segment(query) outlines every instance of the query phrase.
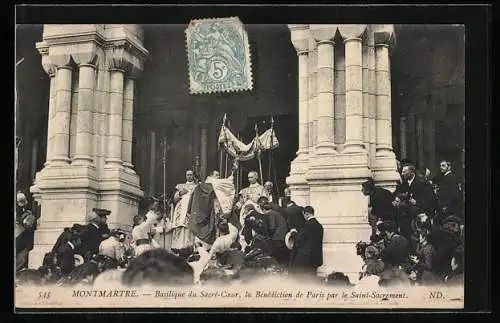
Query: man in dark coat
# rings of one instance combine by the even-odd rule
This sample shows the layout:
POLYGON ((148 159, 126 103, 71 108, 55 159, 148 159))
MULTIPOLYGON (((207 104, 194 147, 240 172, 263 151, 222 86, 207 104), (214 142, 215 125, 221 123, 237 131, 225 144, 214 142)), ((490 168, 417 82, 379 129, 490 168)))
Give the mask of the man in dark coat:
POLYGON ((408 164, 402 167, 402 174, 403 182, 397 188, 395 193, 407 193, 410 204, 415 206, 419 208, 422 212, 425 212, 428 216, 433 217, 433 211, 434 207, 433 200, 433 191, 431 186, 426 184, 422 182, 417 179, 415 166, 411 164, 408 164))
POLYGON ((443 277, 451 272, 451 261, 455 248, 462 244, 459 225, 460 219, 454 216, 448 216, 440 226, 436 225, 431 228, 429 240, 436 250, 435 258, 433 263, 434 271, 443 277))
POLYGON ((82 241, 79 235, 75 233, 71 233, 69 240, 65 243, 59 246, 55 252, 57 261, 57 265, 60 269, 62 276, 69 275, 75 268, 75 254, 77 254, 76 250, 80 245, 82 241))
POLYGON ((290 271, 297 274, 316 275, 317 268, 323 264, 323 226, 318 222, 314 216, 314 209, 310 206, 305 206, 303 212, 305 222, 304 226, 297 232, 294 242, 290 258, 290 271))
POLYGON ((395 233, 394 227, 396 227, 392 221, 387 220, 379 223, 378 228, 384 237, 384 247, 381 253, 381 258, 383 262, 387 265, 397 266, 403 264, 408 261, 409 253, 409 242, 405 237, 395 233))
POLYGON ((289 259, 289 254, 288 250, 285 245, 285 236, 288 231, 288 226, 286 221, 279 212, 273 210, 271 203, 265 203, 262 208, 265 214, 267 215, 269 227, 268 226, 270 236, 274 251, 272 255, 281 265, 286 265, 289 259))
POLYGON ((445 160, 440 162, 440 170, 442 175, 439 179, 438 183, 438 193, 437 191, 440 219, 441 220, 445 219, 449 215, 453 215, 457 216, 463 220, 462 215, 461 209, 462 204, 460 183, 457 177, 452 172, 451 166, 451 162, 445 160))
POLYGON ((110 232, 109 228, 106 223, 107 217, 112 211, 105 209, 94 208, 92 211, 92 215, 90 223, 85 226, 81 233, 82 243, 82 252, 85 256, 85 260, 88 261, 94 256, 99 254, 99 246, 103 240, 109 237, 110 232))
POLYGON ((369 206, 370 210, 369 219, 369 223, 372 228, 372 235, 374 235, 376 231, 376 223, 380 220, 393 220, 393 208, 392 204, 393 200, 393 196, 391 192, 381 187, 376 186, 373 180, 370 178, 362 184, 362 192, 365 196, 369 196, 369 206))
POLYGON ((261 220, 265 230, 265 232, 268 232, 268 220, 267 216, 260 212, 258 212, 252 204, 248 204, 244 206, 244 210, 245 214, 244 223, 243 227, 241 231, 241 236, 243 236, 245 243, 249 244, 253 238, 252 227, 252 222, 255 221, 261 220))
POLYGON ((16 237, 15 241, 16 245, 16 269, 26 268, 28 264, 28 254, 33 249, 34 243, 34 234, 37 227, 37 221, 40 215, 36 206, 37 205, 34 200, 31 206, 30 206, 25 194, 19 191, 16 196, 16 237))
POLYGON ((287 222, 288 228, 289 230, 294 228, 298 230, 304 225, 305 221, 302 213, 304 208, 300 206, 297 205, 294 201, 290 201, 285 209, 284 209, 282 214, 287 222))

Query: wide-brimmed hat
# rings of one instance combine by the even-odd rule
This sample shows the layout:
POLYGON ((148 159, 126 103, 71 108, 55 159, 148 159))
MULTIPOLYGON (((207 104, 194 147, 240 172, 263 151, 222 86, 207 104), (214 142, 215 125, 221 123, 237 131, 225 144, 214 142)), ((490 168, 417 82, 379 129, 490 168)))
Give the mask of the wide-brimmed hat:
POLYGON ((295 238, 294 238, 297 233, 297 230, 293 229, 292 228, 285 236, 285 244, 288 249, 291 250, 293 249, 295 241, 295 238))

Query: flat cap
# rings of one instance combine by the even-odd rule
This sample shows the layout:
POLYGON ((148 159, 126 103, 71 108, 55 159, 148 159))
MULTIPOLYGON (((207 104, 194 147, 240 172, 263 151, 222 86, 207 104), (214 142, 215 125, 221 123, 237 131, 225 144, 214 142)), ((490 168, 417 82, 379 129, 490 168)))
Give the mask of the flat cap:
POLYGON ((107 216, 112 213, 111 212, 111 211, 107 209, 95 208, 93 208, 92 211, 96 213, 99 216, 107 216))

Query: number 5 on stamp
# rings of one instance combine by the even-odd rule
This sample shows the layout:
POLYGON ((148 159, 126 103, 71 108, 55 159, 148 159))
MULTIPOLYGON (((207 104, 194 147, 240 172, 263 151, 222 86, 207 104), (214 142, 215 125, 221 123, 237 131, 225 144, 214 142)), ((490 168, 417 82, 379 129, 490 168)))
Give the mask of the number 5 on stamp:
POLYGON ((188 61, 188 66, 190 85, 191 94, 252 90, 253 86, 250 53, 248 37, 243 25, 237 17, 210 19, 192 20, 185 32, 188 61))

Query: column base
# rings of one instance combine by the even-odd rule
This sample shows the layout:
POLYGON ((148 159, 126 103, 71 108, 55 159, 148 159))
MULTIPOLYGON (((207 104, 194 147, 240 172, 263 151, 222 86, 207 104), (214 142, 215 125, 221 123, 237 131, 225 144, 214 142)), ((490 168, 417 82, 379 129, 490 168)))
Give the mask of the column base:
POLYGON ((100 187, 100 196, 99 207, 105 208, 111 210, 111 213, 108 217, 108 225, 111 229, 116 228, 120 228, 126 231, 131 231, 133 223, 133 217, 138 213, 138 205, 140 198, 144 196, 143 192, 140 188, 139 176, 137 174, 128 172, 124 167, 118 169, 110 168, 105 168, 103 174, 100 187))
POLYGON ((125 162, 123 162, 123 165, 124 169, 127 173, 136 174, 135 170, 133 169, 134 167, 131 163, 125 162))
POLYGON ((105 164, 104 168, 107 169, 121 169, 125 166, 123 166, 123 162, 121 159, 115 158, 106 158, 105 160, 105 164))
POLYGON ((29 267, 35 269, 42 265, 43 256, 46 252, 50 251, 58 237, 63 231, 64 227, 71 227, 74 223, 84 224, 88 221, 92 208, 97 207, 97 195, 98 185, 95 167, 89 166, 67 165, 63 167, 47 167, 37 174, 35 184, 30 189, 36 200, 40 203, 41 209, 41 215, 35 235, 34 247, 29 256, 29 267))
POLYGON ((380 150, 376 152, 375 159, 375 163, 373 173, 373 178, 376 184, 381 186, 392 191, 395 189, 397 183, 400 179, 400 176, 397 170, 396 158, 394 152, 387 150, 380 150))
POLYGON ((51 161, 49 165, 52 166, 64 166, 70 164, 70 160, 68 157, 62 156, 57 156, 59 157, 54 157, 51 161))
POLYGON ((336 149, 336 147, 334 143, 320 143, 316 145, 315 150, 315 155, 335 155, 338 153, 336 149))
POLYGON ((339 153, 327 155, 315 155, 310 162, 309 170, 306 174, 306 178, 309 182, 314 181, 336 180, 337 182, 341 179, 361 179, 365 180, 369 177, 371 177, 371 173, 368 167, 368 155, 366 151, 361 151, 363 152, 349 154, 339 153))
POLYGON ((343 149, 341 152, 343 154, 361 154, 366 153, 367 155, 367 151, 363 144, 359 143, 360 144, 354 143, 356 144, 351 144, 345 143, 343 149))
POLYGON ((78 155, 74 156, 72 161, 72 165, 78 165, 78 166, 82 165, 89 166, 93 165, 93 158, 89 156, 83 155, 78 155))
POLYGON ((309 158, 308 154, 304 153, 298 152, 297 156, 291 163, 290 172, 290 176, 285 179, 290 188, 291 194, 291 200, 299 205, 303 206, 308 205, 309 201, 309 189, 305 175, 309 167, 309 158))
POLYGON ((334 271, 341 272, 349 276, 351 282, 357 277, 362 265, 362 259, 356 255, 355 244, 361 240, 368 242, 371 232, 367 217, 368 211, 368 198, 362 194, 361 184, 372 175, 368 167, 368 155, 365 150, 358 153, 342 153, 332 156, 315 156, 310 168, 306 175, 310 188, 310 203, 315 209, 315 216, 324 227, 323 248, 323 264, 318 271, 318 276, 325 276, 334 271))

